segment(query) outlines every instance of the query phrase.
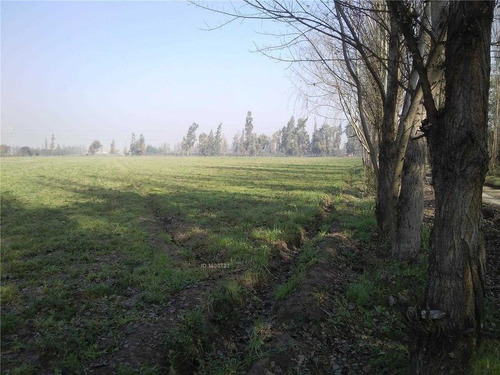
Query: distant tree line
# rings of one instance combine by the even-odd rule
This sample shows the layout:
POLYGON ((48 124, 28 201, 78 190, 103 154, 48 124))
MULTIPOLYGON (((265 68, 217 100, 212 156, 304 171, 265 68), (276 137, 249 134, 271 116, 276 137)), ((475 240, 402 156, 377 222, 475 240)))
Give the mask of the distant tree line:
MULTIPOLYGON (((348 139, 345 149, 341 150, 341 141, 342 129, 340 125, 335 126, 324 123, 321 127, 315 126, 311 137, 306 129, 307 118, 301 118, 297 120, 292 116, 286 126, 269 136, 255 133, 252 114, 249 110, 246 117, 244 128, 233 137, 231 151, 233 155, 248 156, 275 155, 298 156, 324 156, 361 155, 361 146, 352 130, 347 133, 348 139)), ((222 133, 222 123, 218 126, 215 135, 212 130, 207 134, 201 133, 196 144, 196 131, 199 125, 194 122, 189 128, 187 133, 182 142, 182 150, 186 155, 195 154, 206 156, 226 155, 228 148, 228 144, 222 133)))
POLYGON ((80 155, 85 153, 85 146, 68 146, 56 144, 54 134, 52 134, 50 140, 50 144, 46 138, 43 145, 43 146, 38 148, 26 146, 19 147, 6 145, 4 144, 0 145, 0 156, 4 157, 7 156, 57 156, 76 155, 80 155))
POLYGON ((306 129, 308 118, 300 118, 296 121, 293 115, 286 125, 269 136, 265 134, 256 134, 254 130, 252 113, 248 111, 242 131, 234 136, 231 148, 222 132, 222 123, 207 133, 202 133, 197 137, 196 132, 200 126, 196 123, 192 123, 182 141, 171 150, 169 143, 164 143, 159 147, 147 144, 144 135, 140 134, 138 138, 132 132, 130 144, 124 146, 121 150, 117 148, 115 140, 111 142, 109 149, 105 149, 100 140, 94 139, 88 148, 81 146, 73 146, 69 147, 56 145, 54 133, 51 135, 50 142, 46 139, 42 148, 18 147, 13 148, 7 145, 0 145, 0 156, 35 156, 90 155, 127 155, 131 156, 154 155, 180 155, 223 156, 229 153, 239 156, 263 156, 267 155, 286 156, 322 156, 361 155, 362 147, 353 130, 349 126, 345 131, 348 138, 345 148, 341 150, 341 136, 343 132, 341 125, 330 125, 326 123, 318 127, 316 123, 311 137, 306 129))

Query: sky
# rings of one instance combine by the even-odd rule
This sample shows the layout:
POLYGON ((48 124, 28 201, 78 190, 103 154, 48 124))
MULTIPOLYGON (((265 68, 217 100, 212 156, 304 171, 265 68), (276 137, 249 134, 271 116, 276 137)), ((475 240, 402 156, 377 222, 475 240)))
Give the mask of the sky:
MULTIPOLYGON (((145 135, 146 143, 158 146, 165 142, 172 145, 181 141, 191 123, 196 122, 200 125, 197 134, 214 130, 220 122, 229 144, 235 133, 244 127, 247 111, 252 111, 255 132, 269 135, 285 125, 291 115, 302 116, 306 112, 297 100, 287 64, 276 62, 254 51, 256 44, 262 46, 276 41, 262 32, 275 32, 277 25, 249 21, 233 23, 208 32, 205 25, 217 26, 228 18, 196 7, 184 1, 135 2, 129 1, 31 1, 1 1, 1 142, 10 145, 40 147, 55 134, 55 144, 88 146, 95 138, 108 147, 113 138, 120 149, 130 142, 131 133, 145 135)), ((215 2, 221 8, 225 3, 215 2)), ((309 119, 311 129, 314 121, 309 119)))

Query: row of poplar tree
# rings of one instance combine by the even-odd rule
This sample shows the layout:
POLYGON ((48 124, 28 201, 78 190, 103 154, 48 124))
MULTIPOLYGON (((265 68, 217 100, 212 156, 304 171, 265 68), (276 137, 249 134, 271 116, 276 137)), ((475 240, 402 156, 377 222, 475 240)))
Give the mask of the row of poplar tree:
MULTIPOLYGON (((342 130, 341 125, 333 126, 325 123, 319 128, 316 124, 311 138, 306 129, 307 118, 301 118, 296 121, 293 116, 283 128, 273 133, 271 137, 264 134, 257 135, 254 131, 252 112, 248 112, 243 130, 234 136, 231 149, 233 155, 257 156, 261 155, 318 156, 339 156, 341 153, 340 149, 342 130)), ((183 151, 188 155, 194 152, 205 156, 224 155, 227 151, 227 142, 222 133, 222 125, 219 124, 215 133, 211 130, 208 135, 203 133, 196 137, 197 123, 193 123, 189 128, 187 134, 183 139, 181 146, 183 151)), ((360 146, 357 140, 349 138, 346 147, 347 154, 356 154, 360 152, 360 146)))

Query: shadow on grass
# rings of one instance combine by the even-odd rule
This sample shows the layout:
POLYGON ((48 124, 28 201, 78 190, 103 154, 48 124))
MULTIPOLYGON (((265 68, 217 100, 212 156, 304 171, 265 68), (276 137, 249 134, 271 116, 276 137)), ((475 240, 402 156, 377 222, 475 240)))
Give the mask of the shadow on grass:
MULTIPOLYGON (((298 174, 284 171, 257 169, 262 178, 258 181, 250 177, 228 175, 179 177, 167 183, 138 174, 135 180, 94 175, 85 175, 88 181, 108 182, 112 188, 55 177, 43 180, 43 185, 52 194, 35 201, 4 192, 2 199, 2 353, 5 369, 12 369, 19 365, 32 366, 33 373, 41 369, 75 371, 81 370, 82 364, 113 353, 116 348, 119 328, 150 313, 152 305, 165 303, 176 292, 203 279, 208 272, 199 266, 207 262, 239 263, 246 270, 264 270, 277 243, 284 242, 296 243, 305 228, 321 211, 321 198, 339 189, 343 175, 351 166, 331 169, 339 173, 338 185, 332 185, 332 180, 319 181, 308 188, 316 178, 316 173, 301 172, 301 179, 295 178, 295 184, 275 181, 276 173, 283 173, 282 178, 293 180, 298 174), (157 246, 153 237, 163 237, 162 246, 157 246), (162 230, 150 231, 153 225, 162 230)), ((242 174, 249 172, 239 167, 242 174)))

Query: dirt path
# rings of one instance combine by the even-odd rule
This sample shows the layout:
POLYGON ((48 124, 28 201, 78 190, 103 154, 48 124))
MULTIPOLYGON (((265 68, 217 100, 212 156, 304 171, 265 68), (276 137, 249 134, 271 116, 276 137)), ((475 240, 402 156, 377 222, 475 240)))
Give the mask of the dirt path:
POLYGON ((500 189, 495 189, 484 185, 483 190, 483 202, 498 207, 500 207, 500 189))

